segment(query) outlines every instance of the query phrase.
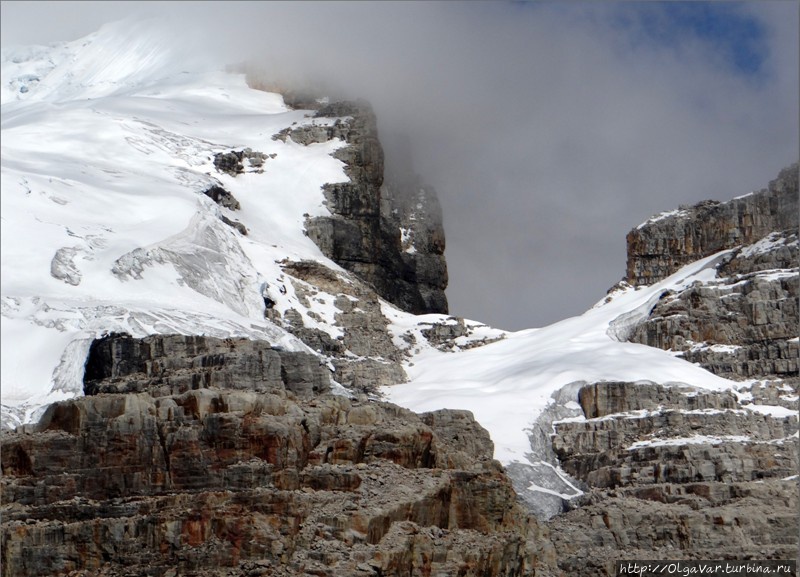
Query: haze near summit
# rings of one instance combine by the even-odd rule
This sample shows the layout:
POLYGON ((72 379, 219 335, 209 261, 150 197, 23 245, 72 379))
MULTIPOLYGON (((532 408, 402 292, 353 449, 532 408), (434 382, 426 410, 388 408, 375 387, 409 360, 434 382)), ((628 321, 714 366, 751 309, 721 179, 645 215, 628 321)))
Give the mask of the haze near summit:
POLYGON ((344 96, 370 99, 377 113, 389 163, 393 160, 394 135, 404 133, 409 139, 417 173, 439 192, 445 219, 451 313, 509 330, 541 326, 584 312, 625 274, 625 233, 655 213, 710 198, 724 200, 761 188, 798 157, 798 34, 800 19, 796 2, 380 2, 2 2, 2 46, 71 40, 92 32, 105 22, 125 17, 149 15, 187 31, 187 42, 210 63, 250 61, 282 82, 317 82, 344 96))

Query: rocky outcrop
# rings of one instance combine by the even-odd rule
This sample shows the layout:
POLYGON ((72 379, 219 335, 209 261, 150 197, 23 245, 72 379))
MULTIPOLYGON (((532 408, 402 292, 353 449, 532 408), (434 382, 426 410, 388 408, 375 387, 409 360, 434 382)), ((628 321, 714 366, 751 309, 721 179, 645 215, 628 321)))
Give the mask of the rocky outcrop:
POLYGON ((444 234, 437 197, 432 188, 422 186, 415 180, 385 180, 384 153, 378 137, 376 119, 371 107, 363 101, 342 101, 320 106, 315 115, 318 122, 283 131, 274 137, 308 144, 340 138, 348 145, 338 149, 333 155, 344 163, 349 182, 330 184, 323 187, 326 204, 332 215, 307 219, 306 226, 307 234, 319 246, 323 253, 344 268, 356 274, 374 287, 380 296, 404 310, 417 314, 447 312, 447 301, 444 293, 447 283, 444 234))
POLYGON ((584 506, 554 520, 549 528, 554 547, 558 552, 558 564, 562 575, 614 576, 616 560, 744 560, 793 559, 797 551, 797 514, 796 481, 785 480, 766 483, 760 481, 730 484, 688 484, 654 499, 648 498, 649 491, 641 491, 635 496, 629 491, 591 493, 584 506))
POLYGON ((797 415, 776 416, 760 413, 737 401, 732 394, 640 383, 596 383, 582 388, 578 396, 586 419, 556 423, 553 446, 565 471, 588 486, 580 507, 551 520, 549 527, 554 548, 559 552, 558 567, 568 575, 615 575, 614 562, 618 559, 790 559, 797 552, 797 516, 798 424, 797 415))
POLYGON ((219 205, 232 210, 239 210, 240 204, 236 198, 228 191, 221 186, 217 185, 213 185, 202 192, 219 205))
POLYGON ((201 336, 169 335, 153 335, 139 340, 123 334, 111 334, 92 343, 84 372, 84 392, 89 395, 105 393, 136 393, 145 392, 154 397, 180 394, 190 390, 213 388, 237 389, 259 392, 290 392, 302 399, 330 391, 330 371, 320 364, 319 358, 309 353, 284 351, 265 342, 241 338, 220 339, 201 336))
POLYGON ((402 364, 421 346, 434 346, 443 351, 461 350, 484 345, 504 337, 504 332, 461 318, 432 315, 425 320, 410 326, 400 326, 389 321, 393 314, 373 289, 354 274, 310 260, 294 261, 281 261, 282 274, 277 284, 264 287, 265 316, 273 323, 290 332, 323 358, 334 369, 333 380, 357 394, 376 395, 378 387, 394 385, 408 380, 402 364))
POLYGON ((246 226, 239 222, 229 218, 224 215, 220 215, 220 220, 237 231, 245 237, 248 233, 246 226))
POLYGON ((658 410, 667 404, 675 409, 690 411, 710 409, 733 409, 736 405, 736 398, 733 392, 718 393, 699 390, 689 386, 674 386, 668 387, 647 381, 637 382, 602 382, 582 387, 578 393, 578 401, 586 418, 593 419, 605 417, 611 414, 658 410))
POLYGON ((494 452, 494 445, 487 433, 474 419, 473 415, 469 411, 448 409, 429 412, 420 415, 421 420, 434 431, 440 438, 473 458, 478 459, 492 456, 494 452))
POLYGON ((798 231, 798 163, 781 170, 779 175, 766 189, 723 203, 715 201, 706 201, 654 217, 627 234, 627 282, 633 285, 650 285, 660 281, 687 264, 723 250, 751 244, 776 231, 786 231, 789 235, 798 231))
POLYGON ((449 281, 444 253, 446 247, 442 211, 436 192, 432 187, 425 185, 414 171, 410 144, 406 138, 396 137, 392 149, 391 162, 386 168, 381 194, 382 201, 381 210, 383 220, 388 223, 387 228, 392 231, 400 231, 400 254, 404 267, 403 280, 417 286, 425 306, 423 312, 447 313, 449 306, 444 292, 449 281))
MULTIPOLYGON (((299 338, 312 349, 326 357, 335 369, 334 377, 337 382, 354 391, 370 394, 375 392, 379 386, 390 385, 404 382, 407 378, 401 364, 403 354, 393 342, 388 329, 389 322, 383 314, 379 297, 374 291, 352 275, 335 271, 315 261, 284 262, 283 269, 288 276, 301 305, 310 310, 324 293, 330 299, 334 312, 331 327, 341 333, 334 338, 328 333, 305 322, 298 309, 290 309, 281 317, 276 313, 269 314, 271 320, 299 338)), ((313 323, 316 313, 312 309, 309 314, 313 323)))
POLYGON ((468 413, 441 411, 421 417, 388 403, 355 401, 313 390, 319 374, 313 355, 272 350, 268 345, 233 339, 173 336, 132 339, 117 334, 95 342, 87 365, 86 396, 52 405, 40 422, 2 435, 2 576, 27 575, 283 575, 412 575, 519 576, 532 574, 537 549, 529 542, 537 530, 517 504, 511 484, 491 457, 492 443, 468 413))
MULTIPOLYGON (((263 164, 267 158, 274 158, 275 154, 269 155, 247 148, 241 151, 232 151, 228 153, 217 153, 214 157, 214 164, 217 171, 226 173, 234 177, 246 171, 243 162, 247 162, 251 172, 263 173, 263 164)), ((240 202, 217 181, 202 192, 221 207, 234 211, 240 209, 240 202)), ((220 213, 219 218, 226 224, 246 236, 248 231, 245 225, 220 213)))
MULTIPOLYGON (((645 320, 630 333, 629 341, 681 352, 686 360, 699 363, 716 374, 733 379, 756 378, 770 378, 793 379, 798 376, 798 360, 800 353, 797 340, 798 315, 798 298, 800 294, 800 278, 795 267, 767 271, 763 274, 751 273, 725 276, 716 281, 696 285, 678 293, 665 293, 645 320)), ((793 246, 796 256, 797 242, 795 238, 793 246)))
POLYGON ((247 148, 239 151, 233 150, 229 152, 221 152, 214 155, 214 165, 217 171, 229 174, 234 177, 245 172, 254 172, 259 173, 263 172, 264 163, 269 158, 274 158, 276 155, 267 155, 261 152, 247 148))
POLYGON ((583 415, 554 423, 553 449, 564 471, 583 485, 585 494, 572 502, 574 509, 551 519, 548 526, 559 570, 568 575, 614 575, 618 559, 794 559, 798 545, 798 353, 798 165, 785 169, 765 190, 723 203, 708 201, 655 217, 629 233, 627 282, 633 285, 655 284, 694 260, 721 253, 708 267, 715 275, 678 291, 667 291, 637 319, 621 318, 608 329, 611 337, 669 350, 725 378, 755 380, 733 392, 699 391, 687 386, 609 382, 585 385, 577 394, 583 415))
POLYGON ((659 281, 685 263, 725 249, 732 249, 715 264, 715 279, 697 283, 679 292, 665 292, 644 320, 627 334, 627 340, 678 352, 687 360, 698 363, 716 374, 733 379, 760 378, 797 380, 799 374, 797 328, 800 323, 800 245, 798 241, 798 164, 783 170, 766 190, 724 203, 706 203, 665 218, 656 218, 629 234, 628 282, 643 284, 659 281))

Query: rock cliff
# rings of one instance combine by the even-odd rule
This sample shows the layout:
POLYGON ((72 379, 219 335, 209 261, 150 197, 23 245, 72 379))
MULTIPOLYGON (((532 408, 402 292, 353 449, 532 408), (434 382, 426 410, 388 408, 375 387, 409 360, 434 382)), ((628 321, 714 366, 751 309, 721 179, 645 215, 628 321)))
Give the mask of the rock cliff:
POLYGON ((779 412, 774 415, 759 413, 730 393, 699 392, 686 387, 664 387, 651 382, 625 383, 607 382, 584 386, 578 397, 586 420, 556 423, 553 445, 565 470, 588 486, 579 507, 550 521, 549 530, 560 568, 566 575, 615 575, 614 562, 621 559, 793 559, 798 550, 798 451, 796 411, 779 412))
POLYGON ((341 101, 323 105, 318 104, 314 117, 320 119, 320 123, 285 130, 275 137, 307 145, 340 138, 348 144, 333 154, 344 163, 349 182, 325 185, 324 190, 327 207, 332 214, 307 219, 306 226, 307 234, 319 246, 323 253, 344 268, 356 274, 374 287, 378 294, 402 309, 415 314, 448 313, 446 296, 447 272, 444 256, 445 242, 441 211, 435 191, 409 174, 411 167, 400 165, 387 179, 384 163, 384 150, 378 138, 377 121, 370 105, 363 101, 341 101))
POLYGON ((500 465, 491 459, 493 446, 488 434, 465 412, 440 411, 420 416, 388 403, 356 401, 328 393, 328 373, 313 355, 276 351, 263 342, 172 335, 136 339, 115 334, 94 343, 87 363, 85 397, 53 404, 39 423, 4 434, 2 457, 3 521, 2 576, 26 575, 253 575, 416 575, 517 576, 533 574, 538 549, 532 542, 538 528, 521 508, 500 465))
POLYGON ((616 559, 794 559, 798 550, 798 343, 798 165, 783 170, 765 190, 724 203, 710 201, 655 217, 628 234, 628 284, 655 284, 688 262, 720 253, 709 269, 709 280, 696 283, 679 292, 665 291, 649 311, 610 328, 612 337, 666 349, 723 377, 746 381, 734 392, 701 391, 675 384, 604 382, 586 384, 578 393, 582 416, 555 422, 552 446, 564 470, 583 484, 586 493, 572 504, 574 509, 549 521, 548 526, 559 570, 569 575, 614 575, 616 559))
POLYGON ((665 293, 653 309, 647 320, 635 328, 628 340, 679 352, 686 360, 699 363, 716 374, 733 379, 757 378, 794 379, 798 376, 798 359, 800 352, 797 340, 799 283, 797 274, 798 246, 796 233, 788 236, 770 235, 761 246, 734 250, 719 266, 717 279, 690 288, 677 294, 665 293), (756 257, 769 258, 770 269, 751 271, 749 267, 756 257), (766 253, 758 251, 768 245, 774 248, 766 253))
POLYGON ((665 292, 644 321, 630 331, 627 340, 678 352, 689 361, 699 363, 714 373, 733 379, 764 378, 797 380, 798 374, 798 342, 800 279, 800 247, 798 240, 798 168, 797 164, 783 170, 767 189, 723 203, 704 203, 670 216, 656 219, 629 233, 628 282, 656 282, 686 261, 729 249, 715 265, 715 278, 678 293, 665 292))
POLYGON ((770 182, 768 188, 723 203, 710 200, 657 215, 627 234, 627 282, 634 285, 657 283, 687 264, 723 250, 753 244, 771 233, 798 233, 798 163, 782 170, 776 179, 770 182))

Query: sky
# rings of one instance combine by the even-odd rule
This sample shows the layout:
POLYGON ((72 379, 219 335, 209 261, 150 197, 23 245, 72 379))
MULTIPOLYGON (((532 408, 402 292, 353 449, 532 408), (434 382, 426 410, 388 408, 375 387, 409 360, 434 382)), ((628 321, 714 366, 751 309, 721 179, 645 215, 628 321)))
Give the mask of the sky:
POLYGON ((741 2, 233 2, 4 2, 0 3, 3 46, 73 40, 97 30, 104 22, 131 16, 155 17, 175 30, 175 43, 186 42, 211 63, 250 61, 279 84, 316 83, 335 95, 366 98, 375 107, 390 166, 395 135, 409 140, 417 174, 438 191, 444 214, 450 284, 447 291, 451 313, 509 330, 543 326, 587 310, 625 275, 625 234, 653 214, 709 199, 725 200, 765 187, 778 171, 799 158, 799 3, 789 0, 741 2))

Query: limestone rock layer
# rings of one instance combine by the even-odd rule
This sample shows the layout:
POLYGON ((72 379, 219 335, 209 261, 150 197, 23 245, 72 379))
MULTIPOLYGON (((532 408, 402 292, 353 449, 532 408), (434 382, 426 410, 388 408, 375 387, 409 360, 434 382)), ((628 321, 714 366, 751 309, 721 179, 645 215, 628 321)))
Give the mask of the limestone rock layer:
POLYGON ((798 512, 798 419, 796 413, 766 414, 753 410, 750 404, 740 403, 732 393, 701 392, 685 387, 666 387, 648 382, 629 383, 607 382, 585 386, 580 392, 580 401, 586 420, 556 423, 553 445, 564 470, 587 485, 580 507, 551 520, 548 526, 553 545, 558 554, 557 568, 566 575, 615 575, 615 562, 620 559, 678 560, 683 559, 793 559, 797 552, 798 512))
POLYGON ((3 526, 2 577, 73 575, 331 575, 413 575, 518 576, 531 574, 535 555, 529 540, 536 528, 517 503, 513 489, 499 464, 491 459, 493 443, 469 413, 442 411, 421 416, 387 403, 353 400, 327 393, 328 380, 314 355, 281 351, 244 339, 217 339, 171 335, 138 339, 115 334, 94 343, 87 363, 86 396, 51 405, 40 423, 2 434, 3 526))
POLYGON ((798 163, 782 170, 776 179, 770 182, 768 188, 724 203, 709 200, 652 218, 627 234, 627 266, 626 281, 634 285, 650 285, 662 280, 685 265, 725 249, 752 244, 774 232, 798 233, 798 163))
POLYGON ((764 190, 723 203, 706 202, 668 216, 653 219, 628 234, 628 283, 651 284, 661 280, 688 262, 729 249, 715 265, 715 278, 692 286, 677 293, 670 291, 664 293, 644 321, 630 331, 627 340, 677 352, 688 361, 699 363, 712 372, 731 379, 765 378, 797 381, 799 373, 798 327, 800 323, 800 244, 798 240, 798 171, 800 167, 796 164, 783 170, 764 190))

